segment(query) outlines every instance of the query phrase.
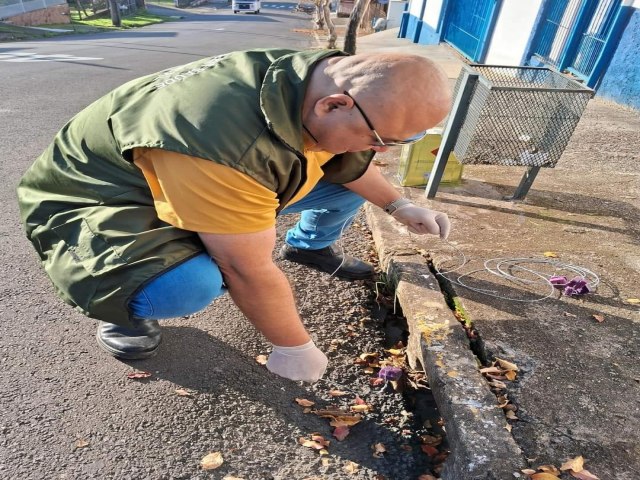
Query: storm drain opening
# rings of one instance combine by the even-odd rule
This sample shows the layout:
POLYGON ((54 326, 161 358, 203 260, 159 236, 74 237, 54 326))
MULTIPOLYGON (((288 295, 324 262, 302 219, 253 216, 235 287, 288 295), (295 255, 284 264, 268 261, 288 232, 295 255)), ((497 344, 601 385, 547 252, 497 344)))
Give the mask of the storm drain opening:
POLYGON ((384 347, 387 352, 394 352, 402 350, 404 358, 404 365, 401 380, 387 387, 391 391, 402 396, 405 407, 404 415, 406 422, 398 433, 407 439, 408 447, 412 447, 426 457, 428 469, 437 479, 449 454, 449 447, 444 420, 440 413, 424 372, 420 370, 413 370, 410 366, 404 350, 408 343, 409 335, 409 327, 393 288, 388 282, 377 282, 375 286, 375 300, 372 304, 371 316, 383 328, 384 347))

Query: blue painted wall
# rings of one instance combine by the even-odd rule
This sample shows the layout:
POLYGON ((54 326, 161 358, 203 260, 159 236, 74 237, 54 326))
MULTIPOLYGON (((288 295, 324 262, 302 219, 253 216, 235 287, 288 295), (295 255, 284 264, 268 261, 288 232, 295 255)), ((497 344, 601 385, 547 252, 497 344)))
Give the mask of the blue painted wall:
POLYGON ((423 44, 438 44, 440 41, 440 34, 427 24, 414 15, 409 14, 406 32, 402 38, 407 38, 412 40, 416 43, 423 44), (417 41, 415 38, 418 28, 420 28, 417 41))
POLYGON ((597 95, 640 110, 640 10, 635 8, 623 33, 607 69, 597 90, 597 95))
POLYGON ((417 43, 430 45, 434 44, 438 44, 440 41, 440 34, 434 29, 426 23, 422 21, 422 27, 419 38, 417 43))

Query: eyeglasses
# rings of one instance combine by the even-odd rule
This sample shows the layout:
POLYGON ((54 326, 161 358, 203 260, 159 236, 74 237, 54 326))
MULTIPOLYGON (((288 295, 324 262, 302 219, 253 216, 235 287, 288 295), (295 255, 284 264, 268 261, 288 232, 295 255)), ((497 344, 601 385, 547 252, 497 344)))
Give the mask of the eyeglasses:
POLYGON ((384 142, 375 129, 367 116, 363 110, 359 105, 355 99, 346 90, 342 92, 353 100, 354 105, 358 110, 364 119, 367 125, 370 129, 378 141, 378 145, 373 145, 381 147, 392 146, 396 146, 410 144, 414 143, 420 140, 426 136, 427 130, 419 133, 405 140, 389 141, 384 142))

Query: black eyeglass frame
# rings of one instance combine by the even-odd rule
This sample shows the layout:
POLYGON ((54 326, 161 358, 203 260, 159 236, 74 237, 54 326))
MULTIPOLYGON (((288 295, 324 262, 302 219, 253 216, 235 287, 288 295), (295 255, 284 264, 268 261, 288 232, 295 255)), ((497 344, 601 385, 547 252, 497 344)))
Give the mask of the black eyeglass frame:
POLYGON ((427 130, 419 133, 407 139, 403 140, 394 141, 390 141, 384 142, 373 126, 371 122, 363 110, 353 96, 346 90, 342 92, 353 100, 354 105, 360 113, 365 121, 367 125, 374 135, 379 144, 374 146, 382 147, 395 146, 405 145, 414 143, 424 138, 427 134, 427 130))

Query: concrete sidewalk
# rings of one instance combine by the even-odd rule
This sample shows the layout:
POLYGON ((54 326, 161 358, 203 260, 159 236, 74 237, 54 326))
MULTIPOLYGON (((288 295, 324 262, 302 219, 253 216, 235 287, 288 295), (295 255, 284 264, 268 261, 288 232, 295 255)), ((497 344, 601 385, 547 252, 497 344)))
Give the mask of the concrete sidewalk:
MULTIPOLYGON (((452 187, 441 185, 435 200, 426 199, 423 188, 397 187, 417 204, 448 213, 454 226, 448 243, 410 234, 377 208, 367 210, 383 269, 397 286, 398 299, 411 329, 410 358, 423 364, 444 419, 452 451, 441 478, 460 480, 526 478, 520 469, 561 464, 579 455, 585 458, 584 468, 600 479, 633 480, 640 478, 640 366, 640 307, 636 301, 640 296, 640 157, 640 116, 634 111, 593 98, 556 168, 542 169, 524 202, 504 200, 514 191, 524 171, 524 167, 465 166, 462 184, 452 187), (555 295, 545 299, 548 286, 531 288, 485 273, 483 262, 496 257, 543 260, 555 254, 560 262, 588 268, 601 279, 597 291, 578 298, 555 295), (502 374, 491 386, 479 368, 491 366, 496 357, 514 363, 518 369, 515 381, 507 381, 502 374), (457 269, 465 260, 471 262, 447 276, 446 286, 457 311, 450 309, 426 260, 445 270, 457 269), (458 276, 476 270, 460 280, 474 289, 459 286, 458 276), (458 318, 472 322, 474 327, 464 329, 458 318)), ((358 51, 402 51, 428 56, 440 64, 454 82, 463 62, 447 45, 427 46, 396 38, 397 29, 358 38, 358 51)), ((399 149, 377 157, 385 174, 396 183, 399 149)), ((567 471, 560 478, 572 478, 567 471)))

